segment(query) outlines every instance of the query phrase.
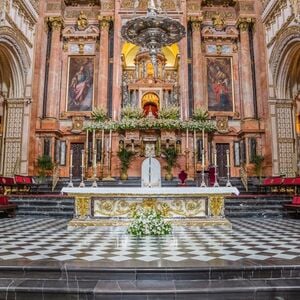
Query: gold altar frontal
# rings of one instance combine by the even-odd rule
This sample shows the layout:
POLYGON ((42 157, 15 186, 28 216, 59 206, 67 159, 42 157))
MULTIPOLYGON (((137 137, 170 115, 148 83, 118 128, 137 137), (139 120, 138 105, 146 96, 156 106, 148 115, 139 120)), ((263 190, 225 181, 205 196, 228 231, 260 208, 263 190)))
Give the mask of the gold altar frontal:
POLYGON ((201 188, 166 188, 150 189, 128 188, 118 189, 120 191, 97 188, 90 188, 78 189, 75 191, 70 188, 65 188, 61 191, 75 197, 75 215, 68 225, 69 230, 80 227, 117 226, 126 226, 130 223, 133 213, 140 208, 147 209, 152 209, 160 211, 164 218, 169 221, 175 226, 198 226, 202 227, 211 226, 219 226, 231 228, 231 223, 225 218, 224 209, 224 198, 229 195, 238 193, 237 188, 206 188, 202 190, 201 188))

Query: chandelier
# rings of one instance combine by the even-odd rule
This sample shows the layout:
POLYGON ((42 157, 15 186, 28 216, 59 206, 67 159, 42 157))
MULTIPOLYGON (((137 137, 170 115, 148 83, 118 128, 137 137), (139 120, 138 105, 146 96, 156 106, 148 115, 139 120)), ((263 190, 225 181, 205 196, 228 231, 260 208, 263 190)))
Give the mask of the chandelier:
POLYGON ((125 40, 143 48, 148 51, 154 68, 154 76, 157 77, 157 55, 160 51, 162 47, 170 45, 180 41, 186 35, 185 27, 177 21, 171 18, 159 14, 161 8, 155 6, 154 0, 148 0, 147 16, 143 17, 137 17, 127 21, 125 25, 122 26, 121 33, 122 36, 125 40))

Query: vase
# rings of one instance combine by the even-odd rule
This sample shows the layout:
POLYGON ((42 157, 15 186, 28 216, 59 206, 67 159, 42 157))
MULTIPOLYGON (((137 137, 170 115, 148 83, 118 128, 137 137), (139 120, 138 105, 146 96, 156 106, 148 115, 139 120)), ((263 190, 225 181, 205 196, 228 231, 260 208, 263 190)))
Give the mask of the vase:
POLYGON ((121 171, 120 179, 123 180, 127 180, 128 178, 128 176, 127 172, 123 171, 122 173, 121 171))
POLYGON ((174 178, 173 177, 172 173, 168 173, 165 175, 165 179, 168 181, 170 181, 174 178))

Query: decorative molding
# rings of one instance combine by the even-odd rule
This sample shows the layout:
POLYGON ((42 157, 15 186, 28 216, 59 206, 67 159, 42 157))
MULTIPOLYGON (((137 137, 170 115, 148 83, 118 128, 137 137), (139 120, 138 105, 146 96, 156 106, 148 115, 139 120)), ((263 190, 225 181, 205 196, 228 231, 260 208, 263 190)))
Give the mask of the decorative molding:
POLYGON ((64 22, 62 17, 60 16, 50 16, 52 17, 48 17, 48 20, 47 18, 48 23, 52 28, 54 30, 61 30, 63 28, 64 22))
POLYGON ((98 17, 100 29, 101 31, 105 30, 109 30, 110 24, 113 19, 112 16, 105 16, 99 15, 98 17))
POLYGON ((250 25, 254 23, 255 23, 255 18, 251 17, 240 17, 237 22, 237 27, 243 32, 248 31, 250 25))

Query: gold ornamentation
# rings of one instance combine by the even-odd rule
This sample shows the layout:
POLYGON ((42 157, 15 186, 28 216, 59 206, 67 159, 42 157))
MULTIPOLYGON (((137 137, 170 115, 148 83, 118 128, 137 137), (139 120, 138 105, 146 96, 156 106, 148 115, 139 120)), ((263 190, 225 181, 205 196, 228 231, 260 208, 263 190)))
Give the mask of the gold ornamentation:
POLYGON ((227 133, 229 131, 228 124, 228 117, 224 116, 226 117, 217 117, 217 118, 216 122, 217 121, 216 125, 217 129, 220 133, 227 133))
POLYGON ((61 30, 61 29, 63 26, 63 20, 61 16, 53 16, 55 17, 50 17, 48 18, 48 22, 53 30, 61 30))
POLYGON ((243 32, 248 31, 250 25, 255 22, 255 19, 250 17, 242 17, 244 18, 239 18, 237 24, 238 28, 243 32))
POLYGON ((90 198, 88 197, 82 197, 78 196, 77 198, 76 196, 75 203, 76 214, 79 218, 83 218, 89 216, 90 212, 90 198))
POLYGON ((223 30, 226 24, 225 25, 225 21, 224 17, 221 16, 219 12, 217 12, 212 18, 213 25, 216 30, 219 31, 223 30))
POLYGON ((108 31, 110 26, 110 24, 112 20, 112 16, 103 16, 99 15, 98 18, 101 31, 106 30, 108 31))
POLYGON ((83 125, 84 117, 81 117, 75 116, 73 117, 72 118, 72 127, 71 132, 74 133, 78 133, 82 132, 83 128, 83 125))
POLYGON ((88 26, 88 19, 86 15, 85 15, 83 11, 81 11, 78 17, 77 22, 77 28, 80 30, 85 30, 88 26))
POLYGON ((218 217, 223 216, 224 208, 224 200, 223 196, 212 196, 210 197, 209 198, 209 210, 212 217, 218 217))

